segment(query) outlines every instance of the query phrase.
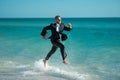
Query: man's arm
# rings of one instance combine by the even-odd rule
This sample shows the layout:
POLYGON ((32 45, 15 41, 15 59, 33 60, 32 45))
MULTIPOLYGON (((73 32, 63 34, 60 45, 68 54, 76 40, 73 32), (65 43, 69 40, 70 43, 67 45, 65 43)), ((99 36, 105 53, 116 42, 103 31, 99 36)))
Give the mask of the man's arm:
POLYGON ((72 29, 72 25, 69 23, 68 22, 68 27, 66 26, 64 26, 64 30, 69 31, 72 29))
POLYGON ((41 36, 45 39, 46 38, 47 30, 50 30, 51 29, 51 25, 53 24, 49 25, 43 28, 41 34, 41 36))

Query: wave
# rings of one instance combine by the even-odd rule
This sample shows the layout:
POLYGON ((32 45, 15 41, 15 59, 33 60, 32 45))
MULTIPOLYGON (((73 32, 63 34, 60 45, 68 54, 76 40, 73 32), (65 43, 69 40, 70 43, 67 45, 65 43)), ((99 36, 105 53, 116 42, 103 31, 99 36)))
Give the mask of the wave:
POLYGON ((87 80, 85 79, 89 76, 86 74, 81 74, 77 72, 68 71, 63 69, 58 68, 54 66, 47 65, 46 69, 43 64, 43 61, 41 60, 39 60, 34 63, 34 67, 35 69, 31 71, 24 71, 23 74, 24 76, 33 75, 42 75, 47 76, 45 75, 49 76, 62 79, 69 80, 87 80))
POLYGON ((63 65, 60 66, 60 65, 52 66, 47 64, 46 68, 44 67, 42 59, 40 60, 38 60, 34 62, 34 63, 30 65, 31 64, 21 64, 17 62, 13 61, 4 61, 4 63, 1 67, 2 70, 4 68, 5 69, 5 73, 0 73, 3 74, 7 74, 3 76, 5 76, 9 75, 8 74, 13 76, 11 77, 15 77, 16 75, 16 74, 22 77, 20 78, 22 79, 30 77, 29 78, 28 80, 34 78, 38 79, 39 80, 39 79, 44 80, 91 80, 94 78, 90 76, 92 75, 90 75, 86 73, 81 73, 76 71, 72 71, 71 68, 71 67, 64 68, 64 66, 63 65), (62 70, 61 67, 62 66, 62 70))
POLYGON ((3 65, 3 67, 10 68, 26 68, 30 67, 30 65, 26 65, 20 64, 16 62, 10 61, 5 61, 3 65))

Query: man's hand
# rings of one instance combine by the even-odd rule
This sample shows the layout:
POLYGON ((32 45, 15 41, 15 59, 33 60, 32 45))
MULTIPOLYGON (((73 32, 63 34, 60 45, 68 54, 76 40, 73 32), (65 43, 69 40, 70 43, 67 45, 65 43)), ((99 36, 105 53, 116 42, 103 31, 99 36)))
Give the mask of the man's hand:
POLYGON ((72 29, 72 24, 70 23, 68 23, 68 27, 72 29))

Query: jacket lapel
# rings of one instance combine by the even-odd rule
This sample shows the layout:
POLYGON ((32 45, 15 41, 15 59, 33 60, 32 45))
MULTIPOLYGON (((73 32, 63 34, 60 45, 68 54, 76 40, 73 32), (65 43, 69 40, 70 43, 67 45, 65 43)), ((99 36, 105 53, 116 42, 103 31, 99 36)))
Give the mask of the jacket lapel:
POLYGON ((64 26, 61 22, 60 26, 60 28, 61 26, 60 31, 63 31, 64 27, 64 26))

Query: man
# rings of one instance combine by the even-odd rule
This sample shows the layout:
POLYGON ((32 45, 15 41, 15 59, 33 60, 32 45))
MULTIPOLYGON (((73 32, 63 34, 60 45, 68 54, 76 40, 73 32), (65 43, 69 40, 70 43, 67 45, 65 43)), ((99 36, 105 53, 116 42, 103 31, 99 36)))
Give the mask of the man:
POLYGON ((63 63, 66 64, 67 64, 67 61, 65 60, 67 56, 67 54, 65 52, 65 48, 63 44, 61 43, 61 39, 63 41, 67 39, 67 35, 63 33, 63 30, 70 31, 72 29, 72 25, 69 23, 67 28, 61 21, 61 17, 58 15, 54 17, 56 18, 55 19, 56 23, 48 25, 49 26, 44 27, 41 33, 42 37, 42 38, 46 39, 47 30, 51 30, 52 35, 49 37, 51 41, 52 45, 52 48, 51 49, 43 61, 45 67, 46 67, 46 63, 47 61, 51 56, 57 49, 58 48, 60 48, 61 56, 62 54, 63 63))

